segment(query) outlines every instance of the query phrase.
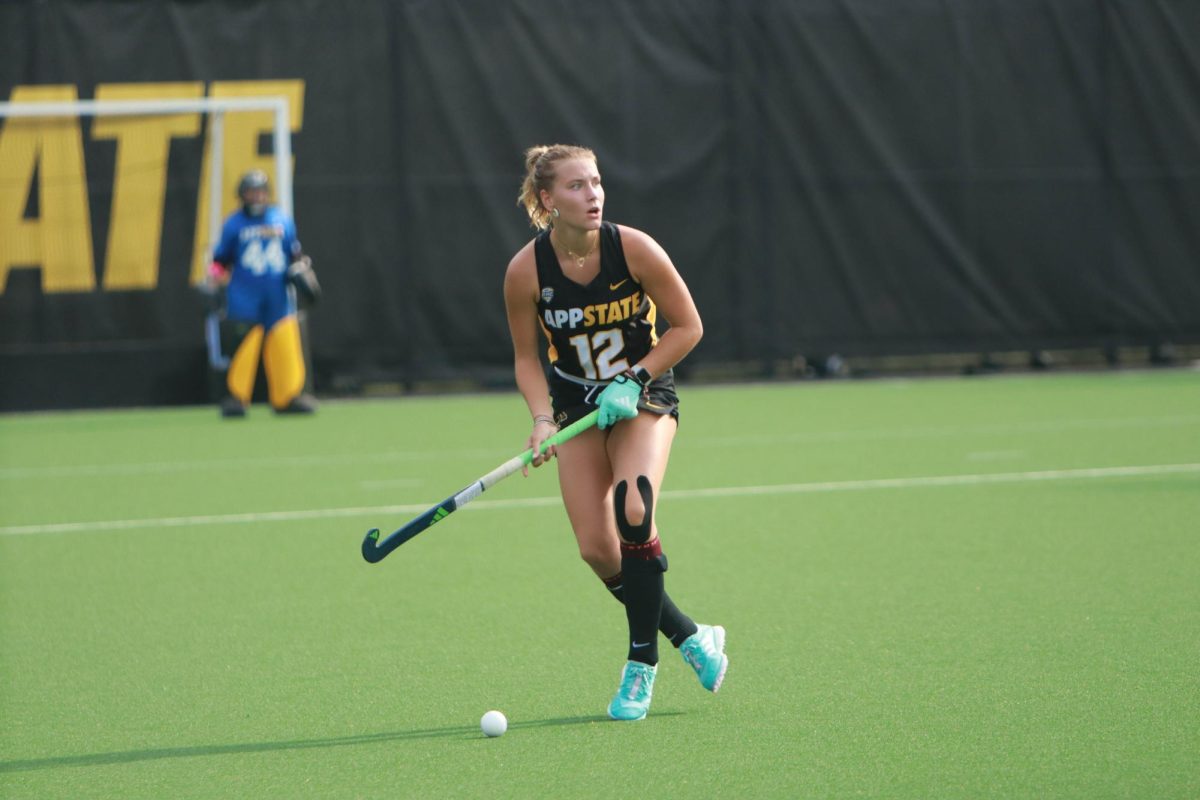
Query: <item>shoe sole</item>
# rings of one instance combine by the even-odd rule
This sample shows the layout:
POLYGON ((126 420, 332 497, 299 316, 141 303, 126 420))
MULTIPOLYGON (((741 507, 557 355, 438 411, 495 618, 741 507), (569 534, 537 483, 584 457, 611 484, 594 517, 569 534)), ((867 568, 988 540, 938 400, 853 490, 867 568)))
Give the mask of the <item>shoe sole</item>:
POLYGON ((710 691, 715 694, 720 688, 723 682, 728 666, 728 656, 724 653, 726 636, 725 629, 721 626, 714 626, 714 635, 716 640, 717 650, 721 653, 722 659, 721 667, 713 686, 710 691))
POLYGON ((640 716, 631 718, 615 716, 610 710, 608 713, 609 718, 614 721, 625 722, 639 721, 645 719, 647 715, 645 711, 640 716))

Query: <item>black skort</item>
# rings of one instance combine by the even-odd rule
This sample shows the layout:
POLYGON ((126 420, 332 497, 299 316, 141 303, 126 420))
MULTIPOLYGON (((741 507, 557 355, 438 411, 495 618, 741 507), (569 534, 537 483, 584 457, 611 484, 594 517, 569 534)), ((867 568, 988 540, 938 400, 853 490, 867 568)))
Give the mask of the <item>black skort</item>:
MULTIPOLYGON (((555 422, 561 429, 582 418, 597 408, 597 399, 607 384, 601 383, 579 383, 562 377, 552 368, 549 373, 548 379, 555 422)), ((679 399, 676 393, 673 371, 669 370, 655 379, 643 391, 638 403, 639 410, 661 415, 668 415, 679 420, 679 399)))

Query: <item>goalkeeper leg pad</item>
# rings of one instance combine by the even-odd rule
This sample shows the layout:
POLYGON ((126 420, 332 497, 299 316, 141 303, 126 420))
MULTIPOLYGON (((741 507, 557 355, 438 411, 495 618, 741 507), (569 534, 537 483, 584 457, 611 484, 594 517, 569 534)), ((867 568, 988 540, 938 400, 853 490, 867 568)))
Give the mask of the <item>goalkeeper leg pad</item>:
POLYGON ((277 411, 289 411, 294 401, 298 400, 304 387, 306 375, 298 320, 295 315, 289 315, 278 321, 266 335, 263 356, 268 385, 270 405, 277 411))
POLYGON ((244 407, 249 405, 252 396, 263 338, 263 328, 252 323, 225 320, 221 324, 221 335, 222 351, 230 356, 230 361, 226 377, 226 388, 230 396, 236 399, 244 407))

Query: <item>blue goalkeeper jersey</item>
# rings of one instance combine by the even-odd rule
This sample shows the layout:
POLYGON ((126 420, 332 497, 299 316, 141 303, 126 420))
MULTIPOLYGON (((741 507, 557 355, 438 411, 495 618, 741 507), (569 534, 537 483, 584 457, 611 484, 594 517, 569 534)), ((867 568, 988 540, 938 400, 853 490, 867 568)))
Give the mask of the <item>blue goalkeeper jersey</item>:
POLYGON ((233 269, 233 278, 241 277, 270 281, 285 281, 288 266, 302 252, 293 221, 278 208, 271 205, 261 216, 250 216, 242 209, 231 215, 224 224, 220 240, 213 254, 213 260, 233 269))
POLYGON ((242 209, 232 214, 224 224, 220 240, 213 254, 213 260, 231 269, 230 280, 227 290, 227 315, 229 319, 260 322, 268 328, 280 319, 295 312, 294 300, 288 289, 287 271, 289 266, 302 252, 293 221, 277 207, 269 206, 261 216, 251 216, 242 209))

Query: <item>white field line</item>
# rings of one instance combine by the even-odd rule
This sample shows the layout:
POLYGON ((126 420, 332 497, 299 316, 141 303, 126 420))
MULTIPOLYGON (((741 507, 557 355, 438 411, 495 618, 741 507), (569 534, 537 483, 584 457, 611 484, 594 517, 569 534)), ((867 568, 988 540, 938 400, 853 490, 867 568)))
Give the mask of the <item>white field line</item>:
POLYGON ((390 490, 400 488, 414 488, 422 485, 425 483, 424 479, 418 478, 399 478, 387 480, 366 480, 358 482, 361 489, 368 490, 390 490))
MULTIPOLYGON (((962 426, 930 426, 889 429, 828 430, 732 436, 707 436, 692 432, 672 445, 674 451, 765 445, 862 442, 1029 433, 1050 433, 1063 430, 1099 430, 1152 427, 1170 427, 1200 424, 1200 414, 1054 420, 962 426)), ((42 466, 0 466, 0 480, 98 476, 109 477, 205 470, 226 471, 264 467, 334 466, 370 463, 425 462, 430 460, 503 459, 513 455, 507 449, 389 451, 373 453, 206 459, 188 459, 173 461, 42 466)))
MULTIPOLYGON (((672 490, 663 491, 663 497, 677 500, 834 492, 1008 484, 1069 480, 1113 479, 1164 475, 1200 473, 1200 463, 1107 467, 1035 471, 875 479, 672 490)), ((418 514, 430 509, 430 505, 407 504, 398 505, 249 513, 88 522, 57 523, 0 527, 0 536, 10 536, 61 533, 76 533, 153 528, 184 527, 359 517, 383 517, 418 514)), ((504 500, 479 500, 463 510, 510 509, 556 506, 562 502, 558 496, 504 500)))
POLYGON ((407 462, 424 462, 434 459, 451 460, 501 458, 500 450, 477 450, 451 451, 397 451, 363 454, 317 455, 211 459, 115 464, 90 464, 37 467, 0 467, 0 480, 102 476, 123 476, 204 470, 224 472, 257 468, 355 465, 368 463, 407 462))

